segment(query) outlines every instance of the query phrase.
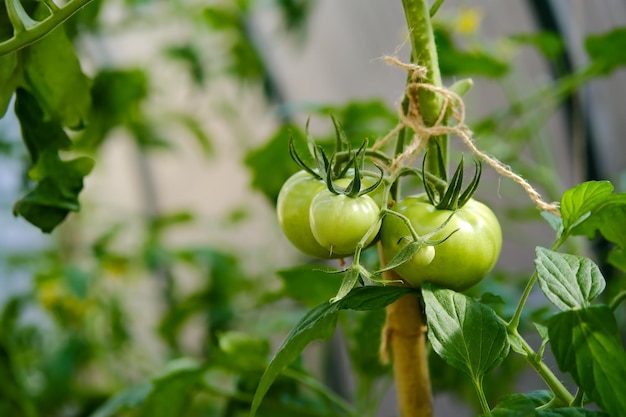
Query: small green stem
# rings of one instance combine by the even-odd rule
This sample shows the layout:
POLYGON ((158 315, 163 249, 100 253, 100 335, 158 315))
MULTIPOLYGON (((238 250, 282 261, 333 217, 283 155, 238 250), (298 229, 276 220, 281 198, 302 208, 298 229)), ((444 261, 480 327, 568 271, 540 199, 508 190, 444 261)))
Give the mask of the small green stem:
MULTIPOLYGON (((512 318, 509 322, 507 326, 510 332, 517 331, 519 324, 522 312, 526 302, 538 278, 538 273, 535 271, 527 283, 527 284, 522 295, 515 312, 512 318)), ((555 251, 563 244, 567 237, 567 235, 563 234, 554 242, 550 249, 555 251)))
POLYGON ((584 392, 585 391, 580 388, 579 387, 574 398, 570 405, 570 406, 575 407, 583 407, 584 397, 584 392))
POLYGON ((483 414, 489 414, 491 411, 483 389, 482 382, 481 380, 477 380, 473 381, 478 398, 483 412, 483 414))
MULTIPOLYGON (((412 56, 417 57, 417 64, 427 68, 427 74, 421 82, 435 86, 442 86, 442 82, 438 62, 438 58, 427 0, 403 0, 404 11, 410 33, 410 37, 412 49, 412 56)), ((443 101, 439 95, 432 91, 421 88, 418 92, 420 114, 427 126, 432 126, 437 120, 442 109, 443 101)), ((441 177, 444 173, 439 172, 439 167, 436 150, 439 146, 447 168, 447 136, 437 136, 429 139, 427 147, 429 156, 426 163, 427 170, 433 174, 441 177)))
POLYGON ((431 18, 435 15, 440 7, 444 2, 446 0, 436 0, 433 4, 430 9, 429 14, 431 18))
MULTIPOLYGON (((58 26, 64 22, 92 0, 72 0, 42 21, 37 22, 29 18, 29 21, 24 21, 24 16, 20 19, 18 14, 19 22, 15 22, 13 17, 11 17, 11 11, 10 7, 21 5, 18 0, 7 0, 7 6, 12 24, 14 25, 15 33, 13 37, 3 42, 0 42, 0 57, 18 50, 37 41, 45 36, 58 26), (26 30, 17 31, 20 26, 26 30)), ((19 9, 14 10, 19 12, 19 9)))
POLYGON ((609 304, 609 308, 613 311, 615 311, 619 306, 626 298, 626 290, 623 290, 617 294, 610 302, 609 304))
POLYGON ((512 337, 516 338, 520 342, 525 354, 523 355, 531 366, 539 375, 554 394, 556 399, 558 399, 560 407, 570 405, 575 399, 567 389, 556 376, 548 366, 544 363, 542 359, 516 330, 512 331, 509 331, 512 337))

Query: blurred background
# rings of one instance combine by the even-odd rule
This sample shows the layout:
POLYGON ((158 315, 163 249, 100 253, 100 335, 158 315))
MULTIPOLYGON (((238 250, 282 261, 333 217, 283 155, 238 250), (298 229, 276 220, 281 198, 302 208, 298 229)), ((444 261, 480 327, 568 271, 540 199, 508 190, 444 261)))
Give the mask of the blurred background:
MULTIPOLYGON (((407 74, 381 61, 386 54, 408 61, 407 31, 401 1, 346 0, 94 1, 65 24, 85 74, 92 79, 92 112, 86 129, 71 132, 75 147, 71 154, 89 155, 97 162, 85 180, 80 213, 73 213, 50 235, 11 213, 14 203, 30 189, 28 154, 22 143, 19 124, 11 107, 0 121, 0 367, 0 416, 144 415, 149 408, 122 407, 113 414, 94 414, 110 396, 160 374, 165 369, 194 369, 192 363, 221 358, 219 369, 208 373, 188 416, 244 416, 260 370, 227 362, 250 349, 252 360, 268 358, 294 323, 317 301, 290 287, 300 275, 317 279, 310 260, 293 248, 279 230, 273 203, 283 181, 298 168, 288 157, 288 135, 302 136, 306 119, 311 116, 311 133, 322 142, 334 135, 328 114, 336 115, 353 141, 378 139, 395 126, 407 74)), ((475 85, 465 98, 468 125, 476 132, 476 144, 527 178, 548 201, 558 201, 564 190, 588 179, 610 179, 619 191, 626 191, 626 119, 623 114, 626 80, 623 36, 598 48, 594 40, 626 25, 626 3, 618 0, 591 2, 580 0, 447 0, 434 18, 445 85, 470 76, 475 85)), ((367 415, 389 417, 396 415, 389 369, 376 363, 377 333, 355 335, 357 329, 380 326, 380 318, 349 314, 332 342, 311 347, 302 366, 340 396, 359 404, 367 415), (361 365, 349 357, 365 344, 373 354, 361 365), (362 392, 375 393, 366 402, 362 392)), ((510 315, 533 265, 535 246, 549 246, 554 234, 519 186, 486 168, 476 197, 489 203, 501 220, 505 238, 503 253, 491 277, 472 294, 496 293, 505 304, 496 303, 503 316, 510 315)), ((472 387, 454 371, 433 360, 437 415, 476 415, 472 387)), ((518 359, 509 359, 487 385, 491 402, 516 389, 544 389, 539 381, 523 372, 518 359)), ((297 406, 315 404, 316 396, 279 383, 275 399, 288 397, 290 409, 267 409, 264 415, 307 415, 297 406)), ((570 249, 603 262, 611 245, 580 240, 570 249)), ((620 288, 625 274, 606 263, 601 266, 610 285, 620 288)), ((470 152, 452 137, 452 162, 470 152)), ((539 318, 549 312, 539 296, 530 311, 539 318)), ((162 390, 173 397, 187 390, 185 384, 162 390)))

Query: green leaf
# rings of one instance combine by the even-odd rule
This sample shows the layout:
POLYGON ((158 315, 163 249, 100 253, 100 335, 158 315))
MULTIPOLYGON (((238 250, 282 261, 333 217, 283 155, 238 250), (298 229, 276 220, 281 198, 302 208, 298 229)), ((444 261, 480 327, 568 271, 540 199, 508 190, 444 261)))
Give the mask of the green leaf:
POLYGON ((108 400, 88 417, 114 417, 118 416, 120 411, 127 409, 133 409, 139 407, 151 393, 154 388, 152 382, 144 382, 144 383, 125 389, 108 400))
POLYGON ((70 147, 71 142, 59 124, 52 120, 44 120, 44 115, 34 97, 24 90, 19 89, 17 94, 16 111, 21 127, 23 139, 27 147, 34 165, 29 174, 33 180, 38 181, 36 187, 14 205, 13 211, 16 216, 20 215, 46 233, 51 232, 57 225, 61 223, 70 211, 80 211, 78 196, 83 187, 83 178, 93 169, 93 159, 82 157, 67 161, 60 160, 59 150, 70 147))
POLYGON ((604 278, 597 265, 588 258, 567 254, 558 253, 541 247, 536 247, 537 256, 535 263, 539 279, 539 284, 543 292, 549 300, 561 310, 589 307, 591 301, 597 297, 604 289, 606 284, 604 278))
POLYGON ((347 344, 350 353, 349 357, 355 371, 359 375, 366 378, 374 379, 389 372, 390 365, 385 365, 381 362, 379 349, 381 341, 382 329, 386 319, 386 313, 383 309, 360 312, 356 312, 345 315, 346 319, 342 326, 343 330, 346 334, 347 344))
POLYGON ((307 264, 277 271, 277 273, 283 283, 283 294, 288 297, 292 298, 301 302, 308 307, 314 307, 329 300, 337 293, 342 281, 339 275, 328 273, 335 270, 326 265, 312 264, 307 264))
POLYGON ((227 363, 230 370, 240 370, 241 372, 250 371, 259 371, 264 369, 267 363, 267 358, 270 352, 269 342, 264 339, 256 338, 243 332, 230 331, 218 334, 218 345, 222 354, 221 361, 227 363))
POLYGON ((536 47, 548 60, 557 60, 564 52, 564 43, 561 36, 553 32, 545 31, 543 32, 517 34, 510 36, 510 39, 518 43, 536 47))
POLYGON ((492 411, 490 414, 484 414, 480 417, 607 417, 605 413, 577 407, 553 408, 536 409, 548 403, 552 398, 552 393, 549 391, 534 391, 526 394, 514 394, 504 397, 492 411))
POLYGON ((169 364, 169 369, 163 374, 153 380, 153 389, 143 403, 139 416, 144 417, 161 417, 182 416, 192 403, 192 397, 194 389, 202 383, 202 377, 205 371, 204 367, 189 359, 183 358, 175 361, 169 364))
POLYGON ((485 50, 474 48, 465 51, 457 48, 448 29, 439 25, 440 26, 433 26, 439 59, 439 64, 442 76, 456 76, 479 75, 495 78, 499 78, 507 74, 509 70, 509 66, 507 62, 498 58, 485 50))
POLYGON ((578 185, 564 193, 561 200, 560 209, 562 217, 563 226, 565 230, 571 229, 589 217, 613 192, 613 185, 607 181, 589 181, 578 185))
POLYGON ((111 129, 117 126, 128 124, 140 115, 140 106, 143 100, 147 97, 149 88, 147 76, 143 70, 135 69, 119 70, 103 69, 95 77, 91 91, 93 105, 90 117, 90 122, 77 142, 77 147, 91 150, 95 150, 100 146, 111 129))
POLYGON ((626 50, 626 28, 620 27, 603 34, 597 35, 590 35, 585 40, 585 48, 592 62, 592 67, 602 75, 609 75, 615 70, 626 65, 626 55, 615 52, 626 50))
POLYGON ((579 407, 567 407, 565 408, 546 409, 537 412, 537 417, 609 417, 606 413, 598 411, 583 408, 579 407))
POLYGON ((426 308, 426 313, 428 325, 428 336, 433 348, 446 362, 465 373, 474 381, 480 381, 485 373, 497 366, 508 354, 510 346, 505 325, 492 309, 463 294, 451 290, 438 288, 431 285, 424 285, 422 291, 426 308))
POLYGON ((390 286, 386 287, 372 286, 354 288, 350 293, 340 300, 334 303, 325 302, 311 310, 300 320, 288 335, 265 371, 260 381, 254 396, 250 413, 250 417, 254 416, 263 398, 276 378, 292 361, 296 359, 307 345, 314 340, 330 338, 334 332, 339 312, 346 309, 364 311, 377 310, 385 307, 404 295, 415 291, 409 288, 390 286))
POLYGON ((90 81, 82 71, 71 42, 61 25, 39 41, 25 48, 20 52, 22 56, 24 72, 24 87, 34 95, 42 107, 46 118, 55 118, 64 126, 79 128, 85 126, 91 102, 90 89, 90 81))
POLYGON ((523 394, 511 394, 501 399, 497 406, 493 409, 491 414, 484 414, 480 417, 487 417, 491 416, 496 417, 523 417, 538 416, 535 408, 548 403, 552 398, 552 393, 549 391, 545 391, 541 390, 523 394))
POLYGON ((609 263, 626 272, 626 233, 623 233, 623 227, 626 222, 626 193, 620 193, 611 195, 606 201, 604 205, 595 213, 573 230, 572 234, 577 235, 585 235, 590 239, 594 238, 598 230, 605 239, 617 245, 610 251, 607 259, 609 263))
POLYGON ((0 56, 0 118, 3 117, 6 112, 11 99, 18 84, 19 84, 21 72, 17 54, 15 52, 4 56, 0 56))
POLYGON ((622 343, 615 318, 607 305, 596 305, 586 308, 561 312, 551 318, 548 325, 551 347, 560 370, 571 374, 575 382, 585 391, 586 395, 610 415, 615 416, 626 416, 626 396, 622 395, 626 384, 626 355, 622 343))

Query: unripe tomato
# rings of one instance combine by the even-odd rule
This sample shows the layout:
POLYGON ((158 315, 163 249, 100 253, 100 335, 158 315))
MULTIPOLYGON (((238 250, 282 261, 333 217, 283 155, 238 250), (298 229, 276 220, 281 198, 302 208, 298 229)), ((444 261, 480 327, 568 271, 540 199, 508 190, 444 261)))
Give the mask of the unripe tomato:
POLYGON ((309 217, 312 233, 319 244, 333 253, 347 255, 354 253, 356 246, 370 228, 377 224, 379 224, 365 244, 365 247, 374 240, 380 227, 379 214, 380 209, 371 197, 364 195, 354 198, 341 194, 337 195, 327 190, 323 190, 316 195, 311 203, 309 217))
POLYGON ((277 201, 277 214, 279 223, 285 235, 294 246, 304 253, 313 257, 324 259, 337 258, 339 254, 331 254, 329 250, 321 246, 316 240, 312 233, 309 218, 309 211, 312 200, 318 193, 326 188, 326 184, 303 170, 296 173, 289 178, 284 184, 279 193, 277 201))
MULTIPOLYGON (((458 291, 462 291, 476 284, 488 274, 497 261, 502 246, 502 234, 499 222, 489 207, 471 198, 465 205, 456 211, 448 224, 431 239, 443 239, 457 229, 446 241, 434 247, 434 257, 430 263, 420 265, 421 260, 412 260, 394 269, 400 276, 413 286, 420 286, 422 282, 428 282, 458 291)), ((449 210, 437 210, 429 201, 426 194, 405 198, 394 206, 393 210, 407 217, 415 230, 420 236, 431 232, 443 224, 453 212, 449 210)), ((380 236, 385 257, 389 262, 408 242, 406 238, 410 234, 405 224, 395 216, 388 215, 384 218, 380 236)))

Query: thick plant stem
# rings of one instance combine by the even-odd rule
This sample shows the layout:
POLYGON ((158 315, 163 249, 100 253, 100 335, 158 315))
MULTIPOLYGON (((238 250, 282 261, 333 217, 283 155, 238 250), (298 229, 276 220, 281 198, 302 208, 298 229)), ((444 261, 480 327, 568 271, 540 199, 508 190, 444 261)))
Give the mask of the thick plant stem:
MULTIPOLYGON (((405 16, 410 34, 412 56, 416 58, 416 64, 427 67, 427 76, 419 82, 441 87, 442 83, 438 62, 438 58, 431 21, 429 8, 427 0, 402 0, 405 16)), ((441 111, 443 102, 440 96, 430 90, 420 89, 418 93, 419 99, 419 111, 426 125, 431 126, 435 123, 441 111)), ((437 157, 439 147, 447 167, 447 144, 448 140, 446 136, 439 136, 430 138, 428 145, 428 152, 426 164, 426 169, 431 173, 440 177, 444 173, 440 173, 437 157)))
MULTIPOLYGON (((433 417, 432 395, 427 356, 425 318, 420 305, 420 301, 417 295, 410 294, 401 298, 387 307, 386 312, 386 322, 383 332, 383 348, 390 350, 393 366, 399 412, 400 417, 433 417)), ((402 279, 393 271, 387 271, 383 274, 384 280, 397 281, 402 279)), ((379 246, 379 253, 381 264, 386 264, 380 245, 379 246)))

